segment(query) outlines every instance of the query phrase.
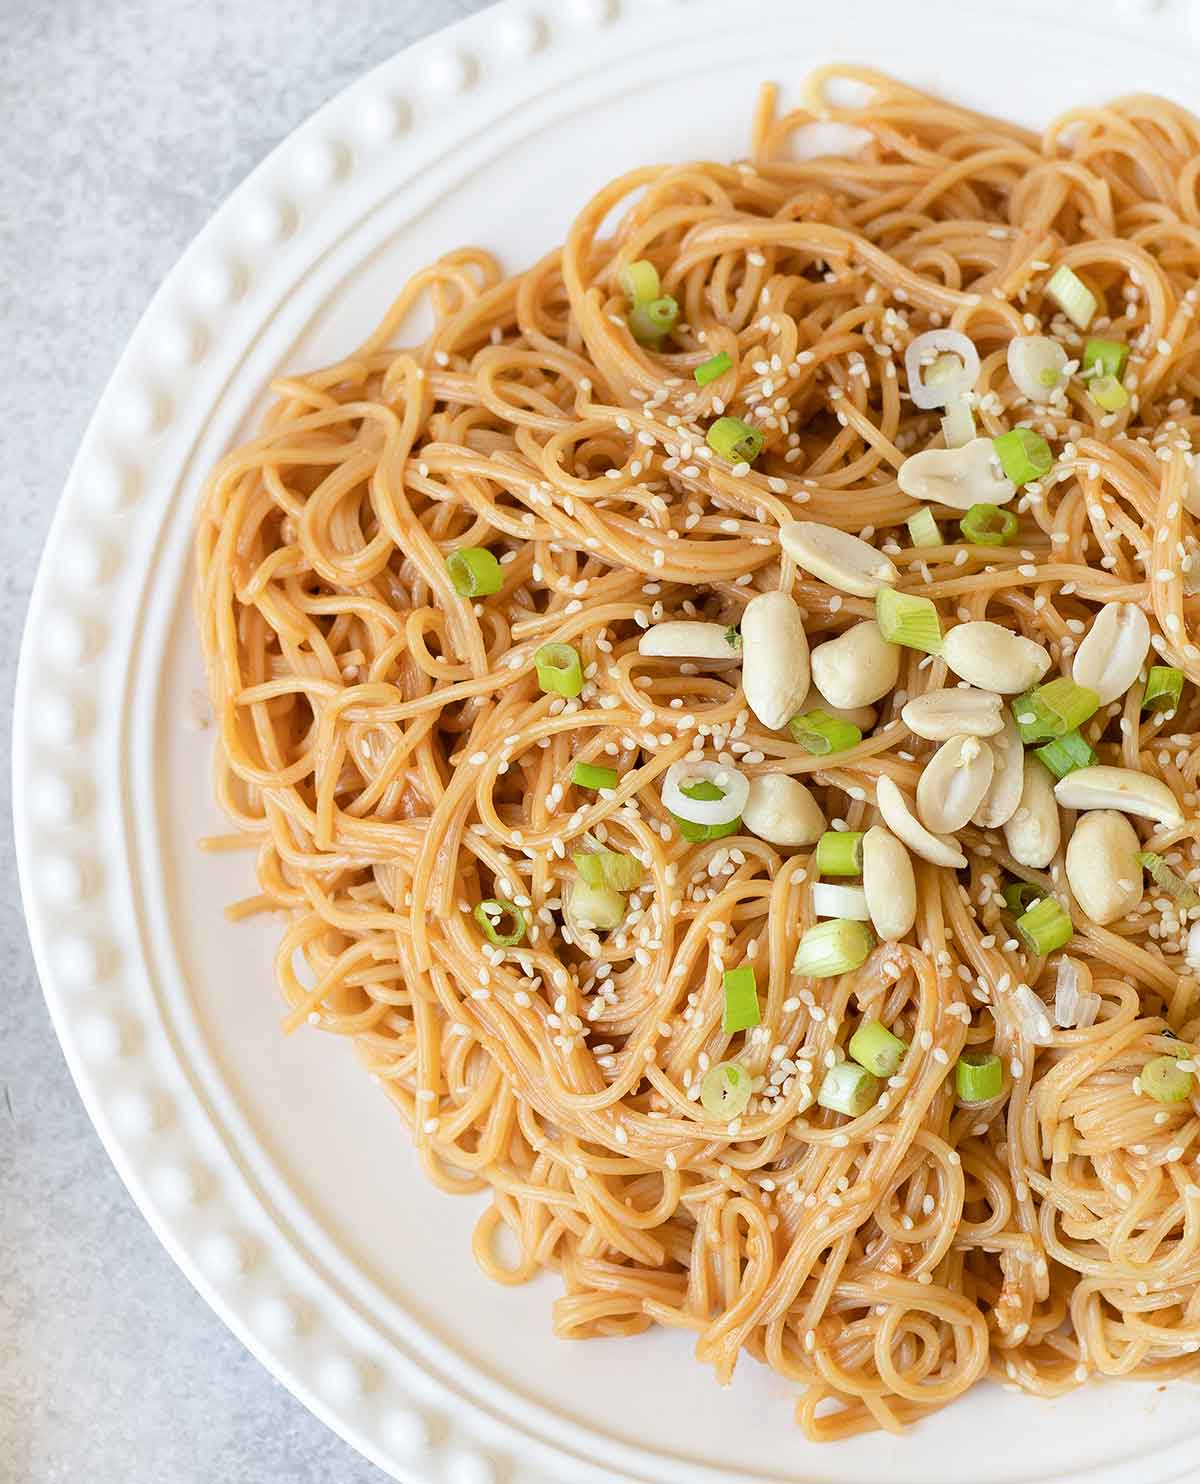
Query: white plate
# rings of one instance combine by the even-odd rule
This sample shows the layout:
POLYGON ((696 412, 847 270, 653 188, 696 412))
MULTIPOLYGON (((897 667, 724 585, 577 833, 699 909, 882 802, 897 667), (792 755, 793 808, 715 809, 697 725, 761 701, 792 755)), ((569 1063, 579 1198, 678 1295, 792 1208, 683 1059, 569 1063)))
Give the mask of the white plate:
POLYGON ((204 473, 247 426, 270 374, 335 359, 363 336, 408 272, 457 243, 482 242, 516 269, 558 241, 590 190, 635 162, 743 152, 756 82, 793 80, 827 57, 852 57, 974 105, 1037 123, 1069 103, 1143 89, 1194 100, 1195 61, 1181 7, 1131 16, 1073 4, 985 6, 960 0, 838 0, 831 5, 533 1, 499 6, 401 55, 333 101, 278 150, 215 216, 155 298, 103 398, 66 487, 38 578, 20 667, 14 745, 16 830, 26 908, 45 993, 78 1086, 113 1160, 162 1240, 203 1295, 272 1371, 355 1446, 396 1477, 425 1484, 566 1484, 570 1481, 776 1481, 911 1484, 1153 1484, 1194 1475, 1200 1395, 1190 1387, 1107 1386, 1045 1404, 986 1385, 900 1440, 876 1436, 822 1449, 806 1444, 791 1422, 792 1387, 749 1359, 720 1391, 680 1333, 573 1345, 551 1337, 552 1277, 515 1291, 490 1285, 469 1257, 475 1202, 439 1195, 422 1180, 402 1126, 346 1049, 317 1034, 283 1039, 271 968, 274 927, 225 923, 221 903, 252 890, 250 857, 201 855, 195 838, 225 828, 209 793, 210 738, 196 724, 201 671, 188 611, 190 518, 204 473))

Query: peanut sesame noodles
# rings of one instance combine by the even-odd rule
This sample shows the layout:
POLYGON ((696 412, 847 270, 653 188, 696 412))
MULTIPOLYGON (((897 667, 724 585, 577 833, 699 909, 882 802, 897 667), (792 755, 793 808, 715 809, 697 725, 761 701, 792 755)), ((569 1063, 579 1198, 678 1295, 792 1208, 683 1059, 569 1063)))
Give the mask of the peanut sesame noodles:
POLYGON ((209 846, 256 845, 260 894, 231 910, 285 915, 277 968, 294 1026, 347 1035, 409 1124, 429 1178, 446 1191, 490 1191, 473 1243, 481 1268, 505 1284, 557 1269, 554 1330, 564 1337, 631 1336, 657 1324, 693 1331, 697 1357, 725 1381, 744 1351, 797 1382, 797 1421, 816 1440, 911 1423, 990 1375, 1046 1397, 1094 1376, 1194 1375, 1200 1340, 1200 1104, 1190 1042, 1200 1034, 1197 811, 1200 548, 1199 414, 1200 123, 1175 105, 1144 95, 1064 114, 1040 136, 851 68, 825 68, 785 116, 764 87, 747 161, 643 167, 611 182, 581 210, 563 245, 514 278, 474 247, 451 252, 408 281, 374 333, 339 365, 278 380, 261 431, 213 472, 198 529, 198 614, 220 735, 216 787, 239 832, 209 846), (796 137, 818 117, 865 131, 854 156, 797 159, 796 137), (399 327, 418 304, 434 317, 426 340, 405 345, 399 327), (830 102, 833 81, 871 90, 861 109, 830 102))

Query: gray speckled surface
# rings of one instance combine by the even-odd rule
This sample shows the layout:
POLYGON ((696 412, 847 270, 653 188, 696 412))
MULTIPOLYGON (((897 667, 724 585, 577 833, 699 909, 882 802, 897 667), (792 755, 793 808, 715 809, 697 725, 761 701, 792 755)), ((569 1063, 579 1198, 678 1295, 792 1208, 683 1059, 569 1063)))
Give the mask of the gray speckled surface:
POLYGON ((30 958, 12 861, 8 752, 16 648, 36 561, 76 444, 124 342, 161 279, 219 202, 281 138, 342 86, 420 36, 484 7, 482 0, 52 0, 0 0, 0 504, 5 526, 0 552, 3 773, 0 1030, 0 1484, 87 1480, 89 1484, 365 1484, 383 1477, 293 1401, 210 1312, 161 1248, 120 1183, 82 1109, 53 1036, 30 958))

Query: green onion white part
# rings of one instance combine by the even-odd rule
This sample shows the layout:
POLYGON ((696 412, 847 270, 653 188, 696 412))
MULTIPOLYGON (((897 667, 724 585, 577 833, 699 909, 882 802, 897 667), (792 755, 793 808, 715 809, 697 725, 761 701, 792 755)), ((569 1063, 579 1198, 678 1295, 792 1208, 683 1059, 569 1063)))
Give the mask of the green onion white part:
POLYGON ((803 933, 793 963, 793 973, 817 979, 835 977, 858 968, 866 961, 874 945, 871 930, 858 920, 835 919, 818 923, 803 933))
POLYGON ((1101 409, 1104 413, 1116 413, 1128 405, 1130 401, 1129 393, 1118 379, 1112 376, 1100 376, 1092 379, 1088 384, 1088 395, 1101 409))
POLYGON ((705 1073, 701 1083, 701 1104, 706 1113, 715 1120, 728 1123, 741 1116, 749 1102, 752 1090, 752 1080, 750 1074, 735 1062, 729 1061, 714 1065, 705 1073))
POLYGON ((1092 979, 1090 970, 1066 954, 1059 958, 1056 973, 1054 1020, 1059 1027, 1066 1029, 1087 1029, 1095 1023, 1101 1006, 1100 996, 1089 989, 1092 979))
POLYGON ((1144 1094, 1161 1103, 1169 1105, 1182 1102, 1190 1097, 1196 1085, 1193 1073, 1178 1066, 1178 1058, 1165 1054, 1148 1061, 1139 1075, 1140 1090, 1144 1094))
POLYGON ((1034 403, 1048 403, 1057 391, 1064 387, 1067 381, 1065 369, 1069 362, 1068 354, 1056 340, 1042 335, 1016 336, 1009 342, 1006 359, 1010 376, 1020 392, 1034 403))
POLYGON ((909 394, 915 406, 923 410, 944 407, 973 388, 980 373, 980 359, 974 343, 962 332, 947 328, 939 328, 917 335, 905 350, 905 364, 909 394), (928 368, 937 362, 940 352, 948 352, 958 358, 960 366, 957 372, 942 363, 932 385, 926 378, 928 368))
POLYGON ((622 893, 608 886, 593 886, 579 878, 571 888, 564 909, 564 915, 572 931, 577 934, 593 931, 608 931, 618 927, 625 918, 627 907, 626 898, 622 893))
POLYGON ((623 265, 618 272, 618 285, 622 294, 634 305, 653 301, 661 297, 661 287, 659 274, 653 263, 645 259, 640 259, 623 265))
POLYGON ((1097 307, 1097 298, 1070 267, 1063 265, 1056 269, 1046 284, 1046 293, 1079 329, 1086 330, 1094 317, 1097 307))
POLYGON ((885 1078, 894 1075, 909 1048, 904 1040, 896 1036, 878 1020, 872 1019, 861 1023, 849 1041, 847 1049, 850 1058, 875 1076, 885 1078))
POLYGON ((1014 1009, 1022 1038, 1028 1045, 1045 1046, 1053 1044, 1053 1030, 1047 1007, 1039 995, 1027 984, 1021 983, 1011 992, 1010 1003, 1014 1009))
POLYGON ((913 547, 940 547, 943 543, 943 538, 932 512, 928 507, 923 506, 910 517, 906 521, 913 547))
POLYGON ((641 864, 634 856, 625 853, 602 849, 597 851, 572 853, 572 861, 585 884, 594 887, 607 887, 618 892, 631 891, 641 884, 645 873, 641 864))
POLYGON ((814 915, 819 918, 839 918, 856 921, 867 922, 870 916, 863 887, 820 881, 811 886, 811 904, 814 915))
POLYGON ((969 402, 964 395, 956 398, 948 404, 946 413, 941 420, 941 426, 944 442, 947 449, 954 449, 962 447, 971 442, 978 434, 973 413, 969 402))
POLYGON ((664 776, 661 793, 662 801, 669 812, 691 823, 704 826, 726 825, 741 816, 749 794, 749 780, 742 772, 726 764, 702 760, 693 762, 680 761, 671 765, 664 776), (697 797, 684 791, 689 785, 705 781, 720 793, 718 798, 697 797))

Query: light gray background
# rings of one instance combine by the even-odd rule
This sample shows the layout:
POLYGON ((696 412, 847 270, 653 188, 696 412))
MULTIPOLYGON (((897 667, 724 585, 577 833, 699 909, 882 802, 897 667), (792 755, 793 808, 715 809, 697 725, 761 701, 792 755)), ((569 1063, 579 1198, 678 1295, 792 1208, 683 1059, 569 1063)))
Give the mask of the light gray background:
POLYGON ((294 127, 355 77, 430 31, 485 7, 479 0, 0 0, 0 666, 3 828, 0 840, 0 1484, 379 1484, 384 1478, 296 1403, 241 1346, 196 1295, 137 1212, 91 1129, 58 1049, 32 967, 16 883, 9 804, 9 744, 16 649, 37 558, 75 447, 119 352, 161 279, 222 199, 294 127))

